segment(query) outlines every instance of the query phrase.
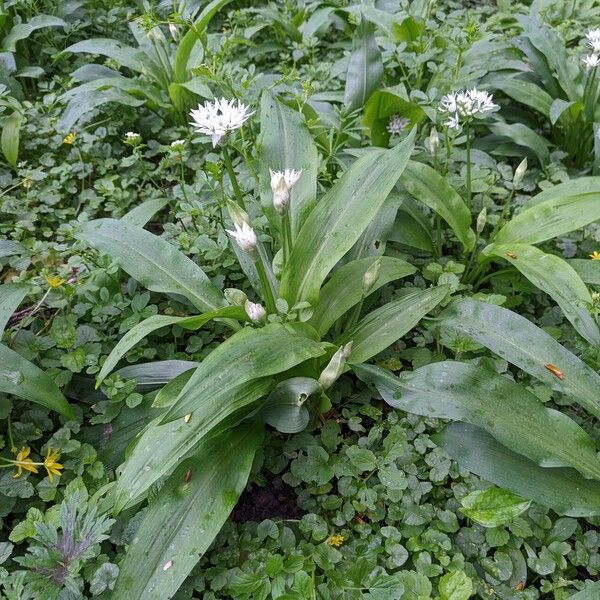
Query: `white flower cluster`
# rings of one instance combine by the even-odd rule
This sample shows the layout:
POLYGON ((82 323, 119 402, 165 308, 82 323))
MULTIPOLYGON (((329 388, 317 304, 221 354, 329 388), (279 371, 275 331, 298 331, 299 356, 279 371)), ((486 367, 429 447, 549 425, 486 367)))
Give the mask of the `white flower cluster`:
POLYGON ((255 112, 249 112, 249 107, 238 101, 221 98, 211 102, 205 102, 203 106, 199 104, 197 109, 191 111, 190 115, 193 120, 190 124, 195 128, 197 132, 211 136, 213 147, 215 147, 228 132, 237 129, 241 128, 244 123, 255 112))
POLYGON ((245 252, 252 256, 256 254, 258 241, 255 231, 248 223, 244 222, 240 225, 234 222, 235 230, 226 230, 235 240, 239 247, 245 252))
POLYGON ((594 29, 587 32, 586 35, 588 45, 592 48, 592 53, 587 55, 584 59, 582 59, 588 69, 592 69, 600 65, 600 29, 594 29))
POLYGON ((441 99, 440 106, 440 110, 448 114, 448 118, 444 124, 450 128, 459 130, 464 123, 468 123, 475 118, 480 118, 497 109, 498 105, 494 104, 492 95, 486 92, 474 89, 458 92, 453 92, 446 95, 441 99))
POLYGON ((269 169, 270 175, 270 183, 273 196, 273 204, 275 209, 279 215, 284 215, 288 209, 291 188, 296 184, 302 174, 302 170, 297 171, 290 169, 286 169, 282 172, 269 169))
POLYGON ((387 127, 387 131, 392 135, 397 135, 404 131, 409 124, 410 124, 410 120, 407 118, 401 117, 398 115, 392 115, 389 120, 387 127))

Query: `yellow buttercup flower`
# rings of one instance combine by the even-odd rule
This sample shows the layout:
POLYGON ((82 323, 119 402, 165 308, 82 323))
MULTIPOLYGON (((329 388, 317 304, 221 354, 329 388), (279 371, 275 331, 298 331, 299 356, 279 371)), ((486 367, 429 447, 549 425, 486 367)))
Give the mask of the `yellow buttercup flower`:
POLYGON ((52 482, 54 474, 59 477, 61 476, 61 471, 64 467, 58 462, 57 462, 60 457, 60 450, 53 450, 48 446, 47 454, 44 461, 44 466, 48 474, 48 479, 52 482))
POLYGON ((345 540, 344 536, 340 534, 334 534, 329 537, 328 541, 329 545, 330 545, 337 548, 338 547, 342 546, 345 540))
POLYGON ((76 132, 72 132, 68 134, 63 138, 63 144, 67 144, 69 145, 73 144, 76 138, 76 132))
POLYGON ((593 252, 593 253, 589 255, 590 259, 595 260, 600 260, 600 252, 596 251, 593 252))
POLYGON ((17 470, 13 477, 16 478, 20 477, 25 470, 30 472, 37 473, 38 471, 36 466, 32 459, 28 458, 31 451, 30 447, 22 447, 18 453, 14 462, 14 464, 17 470))
POLYGON ((65 280, 62 278, 58 276, 46 276, 45 278, 49 286, 54 289, 59 287, 64 284, 65 280))

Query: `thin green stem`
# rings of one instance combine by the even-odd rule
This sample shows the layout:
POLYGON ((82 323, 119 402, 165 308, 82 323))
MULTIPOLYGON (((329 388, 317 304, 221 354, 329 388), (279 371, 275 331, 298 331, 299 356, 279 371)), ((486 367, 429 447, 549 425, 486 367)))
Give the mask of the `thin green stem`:
POLYGON ((292 241, 291 220, 288 212, 282 216, 282 238, 283 256, 284 264, 286 264, 288 259, 291 254, 292 250, 292 241))
POLYGON ((223 156, 226 169, 228 173, 231 184, 238 203, 240 207, 246 210, 242 192, 237 179, 228 150, 227 150, 226 146, 223 146, 223 156))
POLYGON ((274 293, 263 262, 260 255, 256 263, 255 263, 263 291, 264 298, 268 313, 272 314, 276 312, 276 307, 274 293))
POLYGON ((470 210, 472 207, 472 184, 471 161, 471 155, 470 132, 470 128, 468 124, 466 127, 466 176, 467 198, 467 205, 470 210))

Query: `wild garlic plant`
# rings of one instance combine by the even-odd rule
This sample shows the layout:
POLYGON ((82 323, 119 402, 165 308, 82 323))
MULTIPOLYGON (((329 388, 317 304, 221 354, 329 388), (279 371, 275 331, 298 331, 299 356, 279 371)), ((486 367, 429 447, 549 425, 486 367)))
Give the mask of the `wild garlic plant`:
POLYGON ((251 299, 240 289, 219 290, 197 265, 162 238, 123 220, 101 219, 84 224, 76 236, 101 252, 109 254, 125 272, 150 290, 183 296, 199 313, 188 316, 153 315, 128 331, 106 359, 96 382, 99 386, 130 348, 154 330, 174 325, 193 332, 211 320, 221 320, 232 333, 200 363, 178 374, 153 396, 151 417, 133 442, 105 506, 116 513, 141 504, 159 483, 123 563, 113 598, 165 598, 174 593, 219 531, 245 485, 266 424, 284 433, 301 431, 311 419, 330 409, 327 391, 349 367, 365 363, 414 328, 424 316, 445 301, 449 291, 445 285, 429 288, 408 287, 401 296, 380 306, 375 292, 387 283, 415 273, 415 267, 400 258, 382 256, 387 232, 398 204, 392 192, 407 165, 414 146, 415 130, 391 150, 372 149, 352 164, 320 198, 316 198, 317 149, 299 115, 265 91, 261 103, 260 153, 255 157, 268 203, 263 205, 240 188, 229 151, 232 138, 253 112, 247 106, 222 99, 193 111, 193 127, 208 136, 230 172, 232 194, 225 203, 233 225, 227 230, 256 297, 251 299), (266 244, 248 215, 258 207, 268 215, 271 244, 266 244), (289 137, 281 137, 274 128, 283 116, 289 137))

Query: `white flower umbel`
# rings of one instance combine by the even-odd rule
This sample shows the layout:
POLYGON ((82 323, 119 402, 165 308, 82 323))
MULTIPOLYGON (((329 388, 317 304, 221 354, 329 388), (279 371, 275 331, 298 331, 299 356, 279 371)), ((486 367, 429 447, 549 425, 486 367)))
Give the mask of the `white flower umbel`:
POLYGON ((132 145, 137 145, 141 143, 142 139, 140 134, 136 132, 130 131, 125 134, 125 138, 124 139, 125 143, 132 145))
POLYGON ((594 29, 587 32, 586 35, 588 45, 592 48, 593 52, 600 54, 600 29, 594 29))
POLYGON ((407 118, 401 117, 398 115, 393 115, 390 117, 386 130, 392 135, 397 135, 403 132, 407 128, 411 121, 407 118))
POLYGON ((175 151, 180 152, 184 150, 186 144, 186 140, 181 139, 173 141, 170 145, 171 149, 175 151))
POLYGON ((249 107, 238 101, 221 98, 210 102, 205 102, 203 106, 199 104, 197 109, 191 111, 190 115, 193 120, 190 124, 194 127, 197 132, 211 136, 213 148, 226 136, 228 132, 241 128, 244 123, 254 112, 249 112, 249 107))
POLYGON ((241 225, 235 224, 235 231, 230 230, 226 230, 235 240, 239 247, 245 252, 254 257, 257 253, 257 246, 258 242, 256 234, 253 228, 249 224, 244 222, 241 225))
POLYGON ((591 55, 587 55, 584 59, 582 59, 588 69, 592 69, 600 65, 600 56, 596 54, 589 54, 591 55))
POLYGON ((441 112, 446 113, 448 117, 444 124, 450 128, 458 130, 464 124, 469 122, 475 118, 482 118, 499 108, 493 101, 492 95, 487 92, 474 89, 458 92, 454 92, 447 94, 441 99, 439 108, 441 112))
POLYGON ((290 193, 291 188, 296 184, 302 174, 302 170, 296 171, 297 170, 286 169, 282 172, 269 169, 270 175, 270 183, 273 196, 273 204, 275 209, 279 215, 284 215, 287 211, 289 205, 290 193))
POLYGON ((265 308, 259 303, 254 303, 248 300, 247 299, 244 306, 247 314, 251 321, 258 324, 263 323, 266 319, 267 314, 265 308))

